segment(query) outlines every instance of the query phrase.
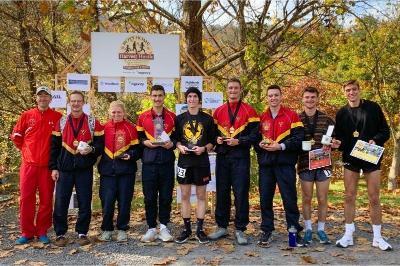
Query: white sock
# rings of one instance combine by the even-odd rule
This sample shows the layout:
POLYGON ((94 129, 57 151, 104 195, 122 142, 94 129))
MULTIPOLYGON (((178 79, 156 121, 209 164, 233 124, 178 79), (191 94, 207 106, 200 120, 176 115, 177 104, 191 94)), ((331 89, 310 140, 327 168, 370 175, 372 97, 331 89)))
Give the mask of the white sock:
POLYGON ((326 231, 324 230, 325 228, 325 222, 322 222, 318 221, 318 231, 326 231))
POLYGON ((308 230, 312 230, 312 221, 310 220, 304 220, 305 229, 308 230))
POLYGON ((373 233, 374 238, 376 239, 378 238, 382 238, 381 233, 381 225, 372 225, 373 233))
POLYGON ((166 225, 160 223, 160 230, 164 230, 162 229, 166 228, 166 225))
POLYGON ((345 235, 347 235, 352 236, 355 230, 355 228, 354 223, 348 224, 346 222, 345 227, 345 235))

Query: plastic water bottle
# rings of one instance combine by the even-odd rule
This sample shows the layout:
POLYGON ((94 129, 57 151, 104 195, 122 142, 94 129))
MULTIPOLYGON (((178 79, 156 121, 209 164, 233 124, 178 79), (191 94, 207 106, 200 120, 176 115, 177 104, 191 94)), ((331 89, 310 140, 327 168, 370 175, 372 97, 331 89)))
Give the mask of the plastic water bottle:
POLYGON ((288 235, 288 239, 289 247, 295 247, 297 246, 296 239, 297 230, 296 229, 294 226, 291 226, 288 231, 289 232, 288 235))

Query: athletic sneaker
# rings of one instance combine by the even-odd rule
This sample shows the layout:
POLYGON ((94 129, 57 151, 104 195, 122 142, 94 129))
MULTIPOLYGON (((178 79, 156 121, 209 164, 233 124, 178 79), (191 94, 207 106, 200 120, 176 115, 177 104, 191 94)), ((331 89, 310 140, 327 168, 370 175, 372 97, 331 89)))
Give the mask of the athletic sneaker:
POLYGON ((336 246, 342 248, 347 248, 349 246, 353 246, 354 244, 353 240, 353 236, 351 235, 344 234, 342 238, 337 241, 336 242, 336 246))
POLYGON ((316 232, 318 233, 317 234, 321 244, 331 244, 331 242, 325 232, 325 231, 320 230, 316 232))
POLYGON ((158 238, 164 242, 168 242, 173 241, 173 238, 168 228, 166 227, 165 227, 161 229, 159 233, 158 238))
POLYGON ((382 250, 385 251, 390 251, 392 250, 392 246, 382 238, 374 238, 373 241, 372 246, 374 247, 378 247, 382 250))
POLYGON ((128 241, 128 239, 127 232, 124 230, 118 230, 117 233, 117 239, 116 237, 117 242, 124 242, 128 241))
POLYGON ((238 244, 241 245, 246 245, 248 244, 248 240, 243 231, 237 230, 235 232, 235 237, 237 241, 238 244))
POLYGON ((228 235, 228 230, 226 228, 218 227, 215 231, 208 236, 208 238, 212 240, 216 240, 225 236, 228 235))
POLYGON ((112 231, 103 231, 101 235, 98 238, 98 240, 105 242, 113 241, 112 240, 112 231))
POLYGON ((183 229, 181 233, 175 240, 175 242, 180 244, 184 243, 188 240, 190 239, 192 232, 185 229, 184 230, 183 229))
POLYGON ((210 243, 209 242, 210 240, 203 230, 201 230, 196 232, 196 238, 200 244, 210 243))
POLYGON ((146 242, 146 243, 155 241, 157 238, 157 232, 155 228, 150 228, 141 238, 141 242, 146 242))
POLYGON ((17 245, 23 245, 28 243, 33 240, 33 238, 29 238, 24 236, 22 236, 16 240, 15 243, 17 245))
POLYGON ((265 232, 263 231, 260 236, 259 240, 258 240, 257 244, 261 246, 266 246, 270 244, 272 240, 272 232, 270 231, 265 232))
POLYGON ((309 244, 313 243, 312 242, 312 230, 308 229, 305 231, 304 238, 304 243, 309 244))

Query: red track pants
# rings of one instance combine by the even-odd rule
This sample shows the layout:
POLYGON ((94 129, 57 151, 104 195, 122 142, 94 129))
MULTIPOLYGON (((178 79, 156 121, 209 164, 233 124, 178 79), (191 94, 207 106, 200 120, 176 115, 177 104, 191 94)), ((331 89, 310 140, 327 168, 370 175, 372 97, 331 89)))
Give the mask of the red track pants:
POLYGON ((51 177, 51 172, 47 166, 35 166, 23 163, 22 164, 20 170, 20 217, 21 235, 30 238, 35 236, 39 236, 47 234, 47 230, 51 227, 52 221, 53 194, 54 186, 54 182, 51 177), (36 215, 36 192, 39 191, 39 209, 36 215))

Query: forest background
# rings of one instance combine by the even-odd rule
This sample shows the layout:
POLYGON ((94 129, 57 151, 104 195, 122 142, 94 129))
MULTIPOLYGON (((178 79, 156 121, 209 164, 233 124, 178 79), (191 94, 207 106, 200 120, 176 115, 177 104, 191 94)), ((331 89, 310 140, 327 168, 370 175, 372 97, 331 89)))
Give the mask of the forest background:
MULTIPOLYGON (((9 135, 20 113, 34 106, 34 93, 37 85, 46 84, 53 88, 55 75, 63 71, 90 43, 90 32, 99 31, 180 34, 180 48, 199 65, 199 70, 212 78, 215 90, 224 91, 227 78, 235 76, 242 80, 244 88, 244 99, 255 107, 260 113, 266 106, 266 87, 271 84, 280 84, 284 89, 284 104, 301 112, 301 90, 307 85, 316 86, 322 92, 320 108, 334 117, 336 110, 346 103, 341 86, 344 81, 355 78, 360 81, 364 98, 374 100, 382 106, 391 130, 391 137, 385 146, 385 158, 383 164, 383 182, 388 190, 396 190, 399 175, 400 159, 399 89, 400 85, 400 4, 396 1, 293 0, 255 1, 213 0, 201 1, 139 1, 65 0, 61 1, 5 1, 0 4, 0 99, 0 176, 5 184, 7 175, 18 172, 20 161, 19 153, 9 139, 9 135)), ((88 95, 93 113, 104 122, 107 118, 108 102, 121 98, 128 106, 130 118, 135 121, 138 112, 150 104, 146 95, 98 93, 93 88, 88 95)), ((90 73, 90 55, 74 66, 77 73, 90 73)), ((199 75, 190 66, 186 57, 181 59, 181 75, 199 75)), ((171 110, 180 97, 179 91, 168 96, 166 104, 171 110)), ((341 178, 340 163, 335 165, 335 178, 341 178)), ((255 160, 251 179, 257 180, 255 160)))

